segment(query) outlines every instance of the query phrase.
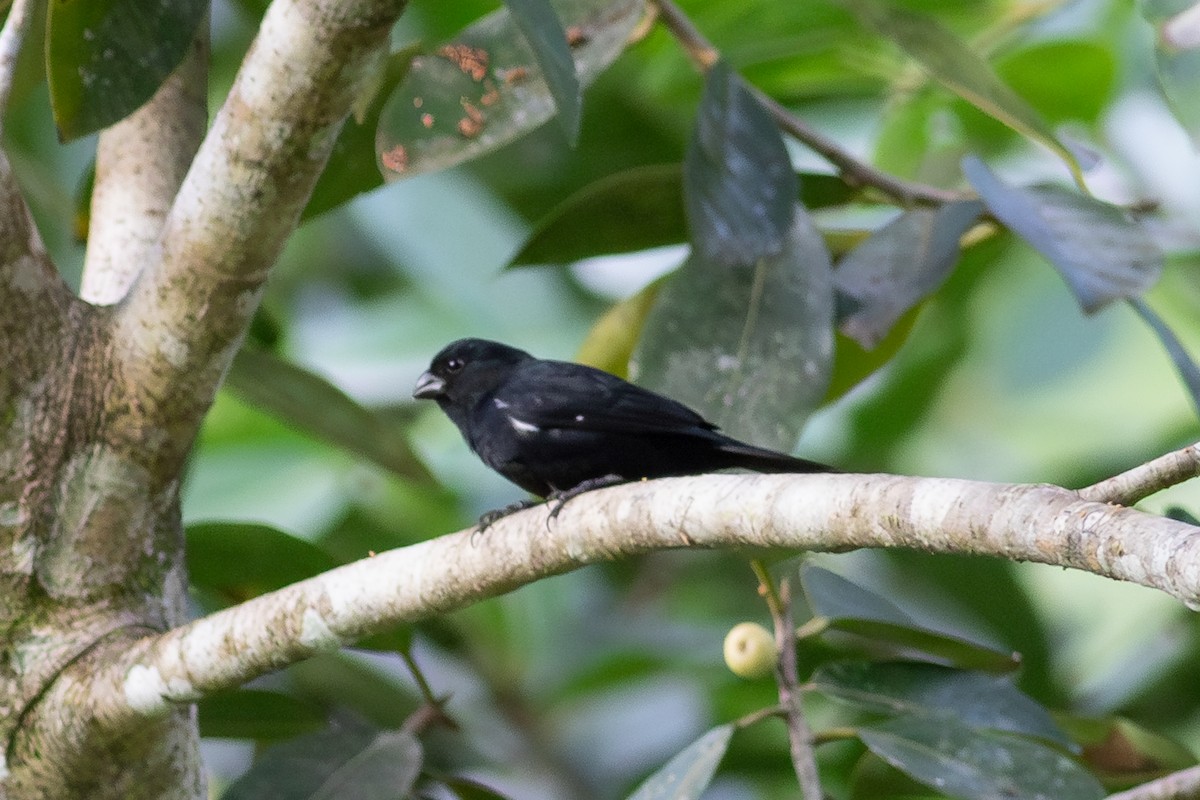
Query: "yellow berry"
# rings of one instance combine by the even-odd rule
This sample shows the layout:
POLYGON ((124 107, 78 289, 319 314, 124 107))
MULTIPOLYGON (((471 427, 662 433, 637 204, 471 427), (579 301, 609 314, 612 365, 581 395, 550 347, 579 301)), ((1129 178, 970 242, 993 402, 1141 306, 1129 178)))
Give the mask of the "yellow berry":
POLYGON ((724 641, 724 657, 726 665, 734 674, 747 679, 755 679, 765 677, 774 669, 778 656, 774 637, 764 626, 751 622, 745 622, 737 624, 730 630, 724 641))

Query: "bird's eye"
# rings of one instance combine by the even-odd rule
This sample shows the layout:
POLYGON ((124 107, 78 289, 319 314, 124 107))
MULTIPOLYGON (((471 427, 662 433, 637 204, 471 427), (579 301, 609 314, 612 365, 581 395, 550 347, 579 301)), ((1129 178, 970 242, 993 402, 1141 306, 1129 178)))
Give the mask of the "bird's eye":
POLYGON ((457 358, 453 358, 446 362, 446 370, 453 373, 461 370, 465 366, 465 362, 461 359, 457 358))

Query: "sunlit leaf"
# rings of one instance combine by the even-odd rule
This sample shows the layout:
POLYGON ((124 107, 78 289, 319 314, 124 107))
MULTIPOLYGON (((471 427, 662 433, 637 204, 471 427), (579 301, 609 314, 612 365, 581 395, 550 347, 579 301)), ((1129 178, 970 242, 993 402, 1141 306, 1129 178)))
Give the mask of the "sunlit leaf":
POLYGON ((558 118, 572 145, 577 140, 579 132, 581 101, 581 88, 575 73, 575 65, 566 33, 549 0, 505 0, 505 4, 531 48, 543 75, 558 112, 558 118))
POLYGON ((692 255, 659 291, 659 298, 646 321, 643 336, 631 364, 631 373, 642 383, 693 407, 733 436, 763 446, 790 451, 808 417, 825 396, 832 364, 833 291, 828 256, 822 239, 802 209, 797 209, 796 220, 781 252, 747 266, 731 266, 692 255))
POLYGON ((362 456, 410 480, 427 485, 433 484, 433 478, 409 445, 402 429, 355 402, 325 379, 262 350, 244 346, 236 357, 227 378, 227 385, 243 400, 310 434, 362 456))
POLYGON ((206 17, 208 4, 202 0, 145 3, 134 0, 56 0, 50 4, 47 26, 46 59, 52 109, 61 140, 67 141, 98 130, 123 119, 151 98, 166 77, 179 65, 190 48, 199 23, 206 17))
POLYGON ((1032 106, 998 78, 995 72, 976 50, 934 19, 897 6, 884 4, 871 0, 842 0, 881 36, 890 39, 913 58, 936 80, 984 112, 1025 135, 1043 144, 1060 156, 1070 169, 1077 183, 1083 185, 1082 170, 1073 152, 1059 140, 1051 128, 1032 106))
POLYGON ((791 229, 798 184, 782 136, 773 118, 734 72, 722 62, 710 69, 684 165, 684 199, 691 241, 695 254, 705 262, 730 265, 748 265, 780 253, 791 229))
POLYGON ((276 800, 331 800, 354 797, 358 800, 392 800, 405 796, 418 777, 423 759, 422 746, 410 732, 389 730, 377 731, 362 723, 343 721, 326 730, 300 737, 267 749, 245 774, 231 785, 222 800, 260 800, 266 796, 276 800))
POLYGON ((848 312, 839 321, 839 330, 866 348, 871 348, 884 338, 901 316, 940 286, 949 275, 960 254, 959 240, 983 211, 983 205, 975 200, 945 204, 935 209, 916 209, 902 213, 899 217, 881 228, 839 262, 834 274, 834 282, 839 295, 839 305, 848 301, 848 312))
MULTIPOLYGON (((608 176, 575 192, 538 222, 534 230, 511 261, 510 266, 545 264, 568 264, 590 257, 637 251, 686 242, 688 233, 683 197, 683 168, 680 163, 637 167, 608 176)), ((836 176, 814 173, 800 173, 800 200, 807 208, 814 209, 846 203, 855 196, 855 190, 836 176)))
POLYGON ((576 356, 576 361, 599 368, 622 377, 627 377, 630 360, 640 338, 646 320, 663 284, 668 279, 664 277, 651 283, 635 294, 615 304, 599 318, 588 333, 576 356))
POLYGON ((727 724, 715 727, 675 756, 645 781, 629 796, 629 800, 697 800, 711 782, 718 766, 725 754, 735 727, 727 724))
POLYGON ((338 566, 337 560, 313 544, 263 524, 228 522, 202 522, 189 525, 186 532, 186 553, 190 580, 196 586, 218 595, 230 603, 239 602, 316 575, 338 566))
POLYGON ((1200 367, 1187 351, 1183 344, 1163 319, 1140 297, 1131 297, 1128 302, 1157 335, 1169 355, 1186 387, 1194 405, 1200 414, 1200 367))
POLYGON ((1042 738, 1070 748, 1071 743, 1044 708, 1017 689, 1009 677, 955 669, 928 663, 896 662, 842 661, 821 666, 809 682, 814 689, 874 712, 887 714, 948 715, 970 727, 1004 731, 1042 738))
POLYGON ((1129 214, 1120 208, 1057 186, 1019 188, 1004 184, 979 158, 967 157, 963 163, 964 173, 992 214, 1049 260, 1063 276, 1086 312, 1093 312, 1115 299, 1135 297, 1154 284, 1163 270, 1163 255, 1147 231, 1129 214))
POLYGON ((200 734, 205 737, 254 739, 258 740, 287 738, 318 730, 326 724, 326 714, 320 706, 288 694, 260 690, 240 689, 206 695, 198 704, 200 734))
MULTIPOLYGON (((414 61, 408 76, 383 106, 375 147, 385 179, 393 180, 449 167, 499 148, 547 122, 553 115, 556 105, 536 57, 508 10, 502 8, 468 27, 457 39, 414 61)), ((645 0, 551 0, 562 24, 569 31, 578 82, 585 87, 623 51, 631 32, 643 15, 645 0)))
POLYGON ((1098 800, 1106 793, 1096 778, 1068 756, 1048 746, 1009 734, 973 729, 947 717, 904 716, 859 729, 858 735, 871 751, 899 769, 944 794, 969 800, 1098 800))
POLYGON ((917 306, 911 309, 896 322, 882 340, 869 350, 862 347, 859 343, 839 331, 836 336, 834 368, 823 404, 831 403, 843 396, 892 360, 906 341, 914 326, 921 307, 917 306))

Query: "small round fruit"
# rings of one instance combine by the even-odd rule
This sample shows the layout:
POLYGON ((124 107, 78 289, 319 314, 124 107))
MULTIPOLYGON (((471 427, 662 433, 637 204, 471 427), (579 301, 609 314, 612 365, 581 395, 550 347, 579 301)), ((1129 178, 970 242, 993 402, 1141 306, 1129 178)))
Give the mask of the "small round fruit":
POLYGON ((778 655, 773 635, 761 625, 751 622, 745 622, 737 624, 730 630, 724 641, 724 657, 726 665, 734 674, 747 679, 758 679, 770 674, 775 666, 778 655))

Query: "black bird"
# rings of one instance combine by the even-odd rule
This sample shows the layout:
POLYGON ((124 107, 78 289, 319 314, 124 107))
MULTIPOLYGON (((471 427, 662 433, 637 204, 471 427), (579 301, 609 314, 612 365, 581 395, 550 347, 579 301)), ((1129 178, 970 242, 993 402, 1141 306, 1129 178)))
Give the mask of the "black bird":
MULTIPOLYGON (((418 378, 413 397, 435 400, 460 431, 471 449, 490 467, 531 494, 560 501, 555 514, 566 500, 590 489, 639 479, 697 474, 728 468, 787 473, 838 472, 832 467, 740 442, 719 432, 717 427, 683 404, 592 367, 568 362, 538 359, 524 351, 490 340, 462 339, 448 345, 434 357, 429 369, 418 378)), ((481 523, 484 527, 507 513, 529 505, 525 502, 485 516, 481 523)))

